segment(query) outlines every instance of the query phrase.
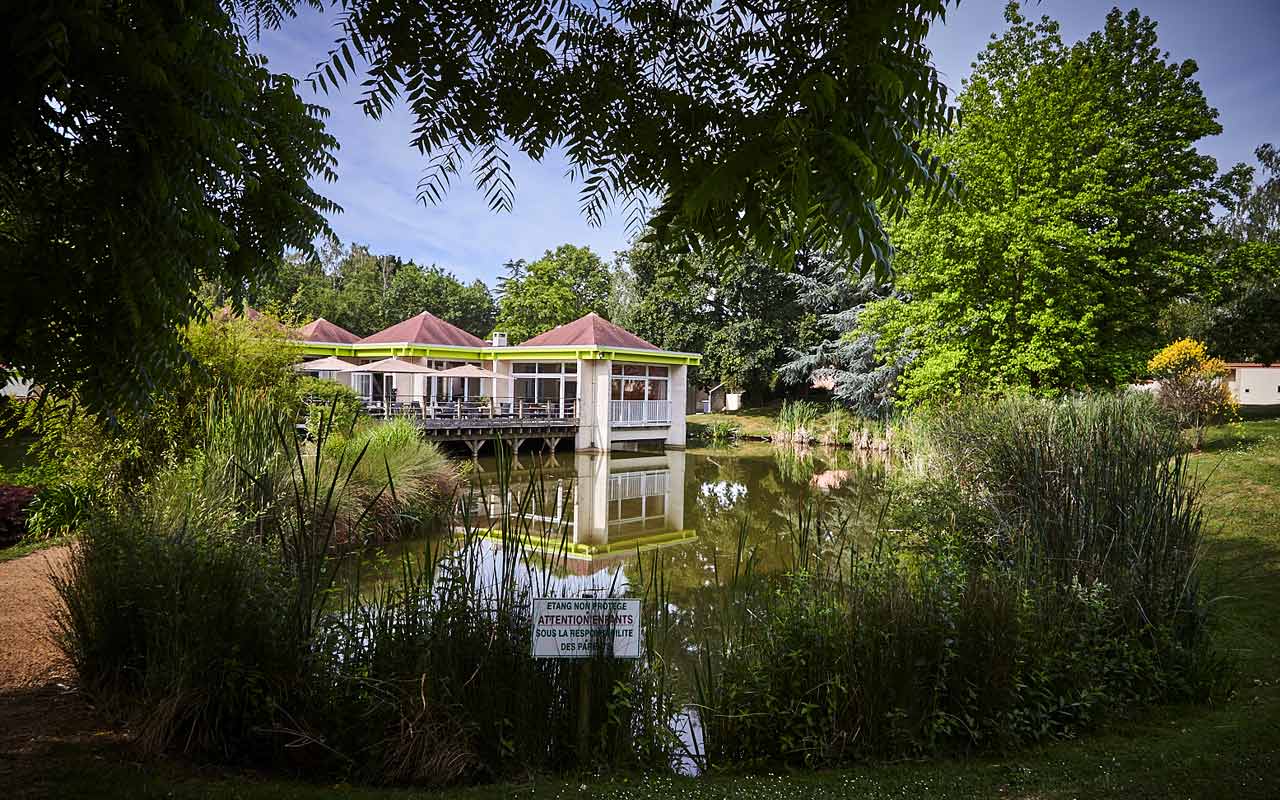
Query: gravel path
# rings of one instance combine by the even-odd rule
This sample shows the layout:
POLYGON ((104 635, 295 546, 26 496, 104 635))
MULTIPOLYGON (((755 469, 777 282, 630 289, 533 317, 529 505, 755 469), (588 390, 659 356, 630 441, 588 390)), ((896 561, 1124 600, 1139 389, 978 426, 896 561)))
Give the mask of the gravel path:
POLYGON ((49 579, 50 573, 66 564, 70 549, 64 546, 41 551, 15 560, 0 563, 0 691, 37 687, 56 682, 69 682, 71 669, 50 637, 51 613, 56 596, 49 579))

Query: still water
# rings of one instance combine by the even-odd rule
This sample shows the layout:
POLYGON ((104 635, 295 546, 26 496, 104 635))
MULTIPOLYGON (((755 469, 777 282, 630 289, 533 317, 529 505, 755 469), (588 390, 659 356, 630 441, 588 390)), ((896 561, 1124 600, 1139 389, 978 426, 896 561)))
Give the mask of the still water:
MULTIPOLYGON (((506 482, 507 519, 518 518, 523 530, 545 536, 545 549, 559 552, 554 565, 532 563, 534 570, 549 569, 550 584, 558 595, 623 593, 659 558, 673 600, 689 599, 714 583, 716 570, 731 569, 740 551, 753 554, 758 569, 785 569, 790 562, 796 520, 802 513, 820 512, 848 537, 868 536, 879 523, 886 499, 885 480, 887 465, 881 456, 853 450, 777 448, 767 444, 744 444, 732 448, 601 454, 559 453, 521 456, 506 482)), ((466 493, 471 528, 493 528, 501 516, 500 467, 492 457, 474 461, 466 493)), ((495 541, 490 548, 491 566, 500 570, 505 556, 495 541)), ((425 541, 406 541, 394 549, 412 551, 425 547, 425 541)), ((527 553, 525 566, 540 559, 527 553)))

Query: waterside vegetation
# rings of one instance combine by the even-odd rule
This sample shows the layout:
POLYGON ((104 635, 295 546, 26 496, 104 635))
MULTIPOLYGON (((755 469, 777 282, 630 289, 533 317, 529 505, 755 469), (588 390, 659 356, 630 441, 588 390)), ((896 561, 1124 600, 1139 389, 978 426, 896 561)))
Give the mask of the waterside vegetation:
MULTIPOLYGON (((643 557, 630 584, 612 589, 644 600, 646 652, 640 661, 541 662, 531 657, 528 599, 562 590, 550 578, 564 553, 524 549, 547 493, 534 481, 512 498, 501 469, 496 477, 502 508, 482 526, 464 503, 441 529, 457 532, 394 564, 371 590, 333 558, 345 540, 376 541, 383 496, 399 494, 391 457, 377 435, 301 443, 281 426, 277 448, 250 448, 233 434, 194 462, 147 486, 133 512, 94 519, 76 547, 70 572, 60 580, 62 642, 87 685, 133 726, 136 741, 151 753, 183 751, 214 759, 371 783, 449 784, 510 779, 583 768, 668 770, 683 762, 708 770, 766 764, 832 766, 877 759, 985 752, 1077 735, 1129 711, 1161 703, 1225 699, 1235 682, 1234 664, 1215 647, 1198 559, 1204 527, 1176 429, 1158 422, 1149 397, 1115 397, 1054 403, 1026 400, 957 408, 932 433, 930 478, 904 473, 893 507, 875 510, 886 522, 870 539, 841 529, 852 509, 814 505, 786 524, 789 552, 780 570, 759 563, 753 539, 780 533, 772 520, 744 528, 736 553, 714 558, 708 615, 692 635, 678 632, 668 614, 688 599, 671 593, 661 553, 643 557), (380 494, 360 490, 366 458, 390 474, 380 494)), ((267 421, 233 397, 210 427, 258 433, 267 421)))

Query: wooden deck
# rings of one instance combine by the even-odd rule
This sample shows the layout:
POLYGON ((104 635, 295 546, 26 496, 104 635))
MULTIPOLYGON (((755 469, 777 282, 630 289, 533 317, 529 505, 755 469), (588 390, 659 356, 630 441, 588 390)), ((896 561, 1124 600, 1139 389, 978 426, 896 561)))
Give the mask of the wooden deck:
POLYGON ((478 453, 485 442, 501 441, 509 443, 517 452, 527 440, 534 439, 544 440, 553 450, 561 439, 575 437, 580 423, 576 417, 566 418, 493 418, 472 417, 450 419, 410 418, 426 439, 439 442, 462 442, 468 445, 474 455, 478 453))

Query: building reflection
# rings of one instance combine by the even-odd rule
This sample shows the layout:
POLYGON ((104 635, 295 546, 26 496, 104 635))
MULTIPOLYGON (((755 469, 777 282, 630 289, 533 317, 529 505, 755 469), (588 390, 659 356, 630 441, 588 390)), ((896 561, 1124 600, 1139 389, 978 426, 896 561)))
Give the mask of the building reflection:
POLYGON ((504 499, 493 475, 480 473, 473 482, 470 500, 477 526, 487 526, 495 538, 501 537, 503 525, 517 529, 529 547, 566 553, 570 571, 599 568, 601 562, 694 540, 697 532, 684 528, 686 454, 682 450, 652 453, 576 454, 550 455, 532 463, 527 459, 512 471, 504 499))

